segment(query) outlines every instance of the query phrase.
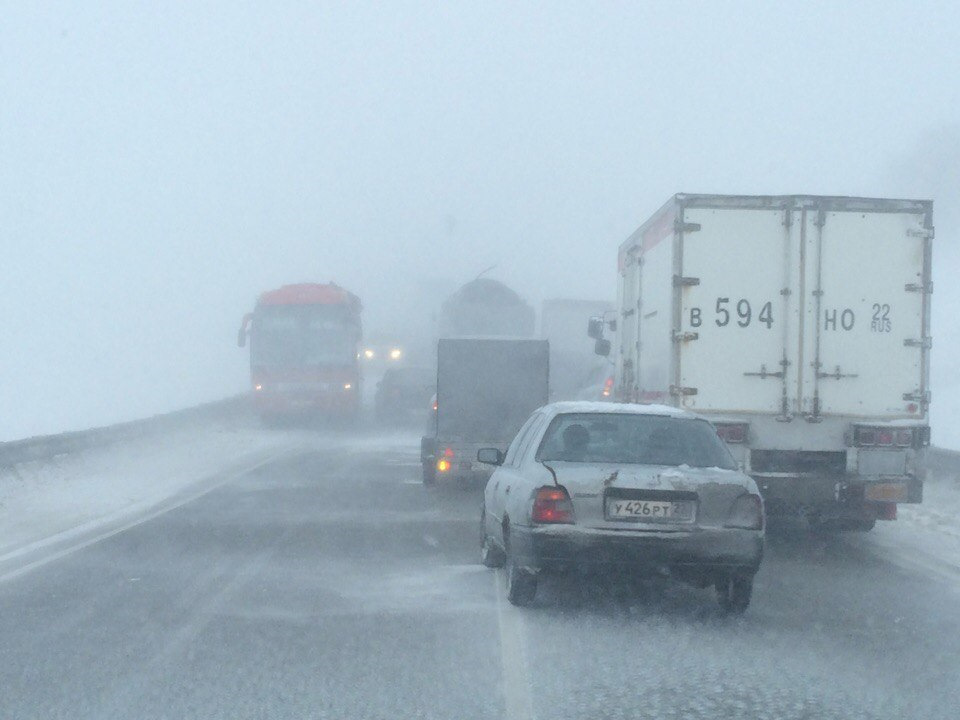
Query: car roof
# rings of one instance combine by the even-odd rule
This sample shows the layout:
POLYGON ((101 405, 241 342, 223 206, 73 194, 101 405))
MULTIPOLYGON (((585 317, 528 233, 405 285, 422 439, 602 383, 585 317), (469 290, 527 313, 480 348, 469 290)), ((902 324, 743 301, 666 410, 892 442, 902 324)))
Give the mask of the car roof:
POLYGON ((578 413, 623 414, 664 416, 681 418, 700 419, 699 415, 682 409, 660 404, 639 404, 592 401, 558 401, 545 406, 540 410, 552 416, 561 414, 578 413))

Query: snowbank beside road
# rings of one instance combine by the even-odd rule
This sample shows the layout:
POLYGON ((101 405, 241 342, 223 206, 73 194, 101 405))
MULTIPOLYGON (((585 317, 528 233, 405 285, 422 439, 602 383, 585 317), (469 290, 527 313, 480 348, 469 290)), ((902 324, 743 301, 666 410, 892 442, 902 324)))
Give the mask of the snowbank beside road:
POLYGON ((890 559, 905 567, 918 568, 928 574, 932 573, 960 591, 960 482, 954 474, 942 474, 931 478, 925 483, 923 503, 918 505, 901 505, 898 509, 898 520, 894 522, 878 522, 875 531, 869 535, 869 540, 879 548, 877 554, 890 559))
POLYGON ((268 432, 249 426, 193 421, 180 428, 48 460, 26 463, 0 471, 0 558, 14 550, 44 538, 142 512, 201 481, 222 472, 251 465, 261 458, 306 441, 305 434, 268 432))

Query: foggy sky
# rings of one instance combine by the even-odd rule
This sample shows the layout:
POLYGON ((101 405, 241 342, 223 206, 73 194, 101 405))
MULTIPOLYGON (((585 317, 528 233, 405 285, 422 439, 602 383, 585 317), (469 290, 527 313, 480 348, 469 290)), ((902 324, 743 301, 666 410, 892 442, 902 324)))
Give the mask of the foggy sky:
POLYGON ((960 137, 960 15, 949 3, 821 4, 723 3, 602 4, 318 4, 275 1, 271 3, 8 3, 0 21, 0 237, 6 262, 0 294, 8 327, 0 347, 0 440, 87 427, 195 404, 245 390, 246 355, 234 345, 239 321, 261 291, 289 282, 334 280, 362 296, 370 332, 394 332, 412 317, 433 311, 410 301, 470 279, 486 267, 537 306, 544 297, 614 298, 616 247, 674 192, 894 196, 935 200, 933 421, 935 442, 960 447, 960 386, 953 357, 960 341, 952 315, 960 294, 952 275, 958 256, 960 137))

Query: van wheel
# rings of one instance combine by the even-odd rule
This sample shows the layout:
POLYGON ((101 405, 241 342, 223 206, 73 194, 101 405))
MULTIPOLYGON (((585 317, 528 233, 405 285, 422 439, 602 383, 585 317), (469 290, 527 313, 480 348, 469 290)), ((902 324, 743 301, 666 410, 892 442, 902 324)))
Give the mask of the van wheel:
POLYGON ((432 462, 422 462, 422 470, 423 484, 427 486, 431 486, 435 484, 436 480, 436 468, 432 462))
POLYGON ((751 599, 753 580, 753 576, 731 575, 718 580, 715 585, 718 602, 723 613, 729 615, 740 615, 744 613, 749 605, 751 599))

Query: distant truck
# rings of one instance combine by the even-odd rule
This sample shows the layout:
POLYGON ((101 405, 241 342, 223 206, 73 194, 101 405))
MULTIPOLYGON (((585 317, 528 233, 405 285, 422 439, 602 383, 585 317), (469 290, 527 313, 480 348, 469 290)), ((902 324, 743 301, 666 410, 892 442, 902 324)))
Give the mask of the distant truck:
POLYGON ((500 338, 445 338, 438 341, 437 395, 431 426, 421 443, 421 458, 424 483, 429 485, 439 480, 466 480, 488 476, 491 468, 476 462, 477 450, 483 447, 496 447, 505 451, 519 429, 534 410, 548 402, 549 344, 544 340, 500 338))
POLYGON ((510 288, 496 280, 485 278, 479 278, 465 284, 445 300, 441 307, 439 323, 439 337, 479 336, 516 337, 533 337, 535 332, 535 314, 532 307, 510 288))
POLYGON ((540 315, 540 337, 550 342, 551 400, 572 400, 598 382, 602 383, 613 372, 608 361, 597 358, 589 341, 583 334, 583 329, 592 316, 612 315, 614 306, 611 301, 564 298, 543 300, 540 315))
POLYGON ((281 419, 314 414, 336 419, 354 420, 359 415, 361 377, 359 359, 362 335, 361 303, 358 297, 334 283, 287 285, 260 295, 253 312, 245 316, 238 335, 238 345, 243 348, 250 339, 250 380, 254 406, 265 423, 270 424, 281 419))
MULTIPOLYGON (((673 197, 619 247, 615 396, 620 401, 668 403, 707 415, 763 492, 768 514, 802 512, 816 525, 837 529, 871 529, 876 519, 895 519, 898 503, 921 503, 930 430, 928 426, 931 280, 932 202, 926 201, 805 196, 756 197, 679 194, 673 197)), ((611 351, 598 318, 590 326, 600 354, 611 351)))

